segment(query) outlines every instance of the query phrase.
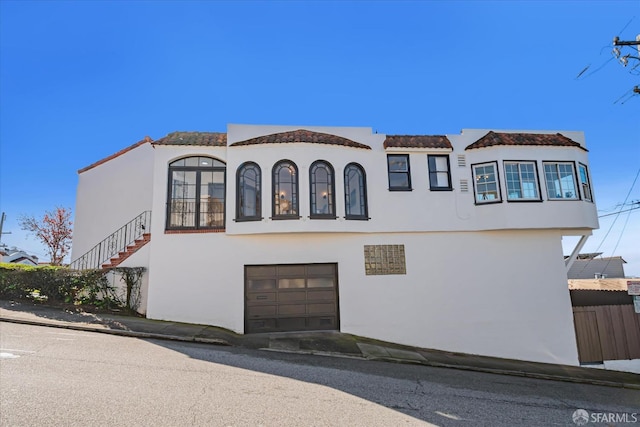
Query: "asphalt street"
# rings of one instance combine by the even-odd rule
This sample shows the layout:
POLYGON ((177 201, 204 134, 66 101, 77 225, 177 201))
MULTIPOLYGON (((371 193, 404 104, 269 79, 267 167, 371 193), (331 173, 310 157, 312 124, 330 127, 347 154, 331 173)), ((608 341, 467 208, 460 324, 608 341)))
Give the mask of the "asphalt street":
POLYGON ((614 414, 620 419, 640 422, 640 391, 627 389, 507 376, 423 366, 274 352, 168 341, 142 339, 3 322, 0 326, 0 426, 377 426, 435 425, 440 426, 576 426, 571 417, 577 409, 584 409, 590 414, 614 414))

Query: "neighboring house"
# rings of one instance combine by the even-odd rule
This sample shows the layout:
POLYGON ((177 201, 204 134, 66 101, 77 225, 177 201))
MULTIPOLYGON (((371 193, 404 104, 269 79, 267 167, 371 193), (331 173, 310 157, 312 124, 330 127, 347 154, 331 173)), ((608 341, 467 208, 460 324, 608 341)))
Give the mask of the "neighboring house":
POLYGON ((579 255, 569 270, 568 275, 568 279, 592 279, 621 278, 625 278, 624 267, 625 261, 620 256, 610 257, 600 257, 601 253, 589 253, 579 255))
POLYGON ((524 360, 577 365, 578 359, 566 273, 579 248, 567 262, 562 258, 562 236, 581 236, 581 244, 598 224, 582 132, 549 132, 465 130, 459 135, 388 135, 373 133, 371 128, 229 125, 226 133, 175 132, 155 141, 148 138, 79 171, 72 263, 75 268, 97 267, 102 264, 146 267, 143 308, 149 318, 215 325, 241 333, 329 329, 419 347, 524 360))
POLYGON ((5 263, 16 263, 34 266, 38 266, 38 257, 34 255, 29 254, 21 249, 14 247, 10 248, 6 246, 2 246, 0 249, 0 262, 5 263))

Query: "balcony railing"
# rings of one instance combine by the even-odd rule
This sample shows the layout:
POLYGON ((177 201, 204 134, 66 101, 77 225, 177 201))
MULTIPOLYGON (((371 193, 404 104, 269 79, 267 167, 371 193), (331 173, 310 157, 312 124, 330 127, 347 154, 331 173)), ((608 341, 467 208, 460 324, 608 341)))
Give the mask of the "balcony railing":
POLYGON ((77 270, 94 269, 100 268, 112 258, 116 257, 121 252, 125 252, 128 246, 132 245, 146 234, 150 233, 151 217, 151 211, 145 211, 103 240, 86 253, 80 257, 71 262, 70 267, 77 270))

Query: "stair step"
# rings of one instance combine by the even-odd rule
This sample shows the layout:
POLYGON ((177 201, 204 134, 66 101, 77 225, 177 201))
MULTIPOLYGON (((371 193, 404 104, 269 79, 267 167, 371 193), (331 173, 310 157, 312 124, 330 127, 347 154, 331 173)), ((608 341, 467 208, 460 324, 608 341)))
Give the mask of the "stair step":
POLYGON ((101 268, 112 268, 117 266, 140 249, 147 244, 150 240, 151 235, 147 233, 148 234, 143 234, 142 238, 135 240, 133 244, 129 245, 125 248, 125 251, 119 252, 117 256, 111 258, 108 263, 102 264, 101 268))

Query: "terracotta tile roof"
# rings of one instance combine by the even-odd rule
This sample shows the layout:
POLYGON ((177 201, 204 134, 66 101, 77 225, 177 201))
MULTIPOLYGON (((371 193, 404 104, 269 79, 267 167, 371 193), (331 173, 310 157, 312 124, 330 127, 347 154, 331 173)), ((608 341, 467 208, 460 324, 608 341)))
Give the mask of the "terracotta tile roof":
POLYGON ((240 146, 264 144, 289 143, 313 143, 335 145, 366 149, 371 149, 370 146, 356 142, 346 138, 334 135, 306 130, 301 129, 293 131, 285 132, 262 136, 238 142, 232 143, 231 146, 240 146))
POLYGON ((615 279, 569 279, 568 284, 569 290, 590 290, 613 291, 627 291, 628 288, 627 283, 627 279, 619 278, 615 279))
POLYGON ((227 134, 218 132, 172 132, 166 136, 157 140, 152 144, 157 145, 174 145, 197 146, 220 146, 225 147, 227 144, 227 134))
POLYGON ((112 155, 106 157, 83 168, 78 170, 79 174, 96 167, 107 162, 124 154, 146 143, 152 143, 153 141, 149 136, 145 136, 145 138, 117 152, 112 155))
POLYGON ((567 147, 574 147, 589 151, 578 143, 558 133, 554 134, 513 133, 497 133, 490 130, 487 134, 472 144, 467 146, 465 150, 503 145, 510 146, 544 146, 567 147))
POLYGON ((427 148, 448 149, 452 149, 452 145, 446 136, 438 135, 387 135, 383 145, 386 148, 394 147, 403 148, 427 148))

